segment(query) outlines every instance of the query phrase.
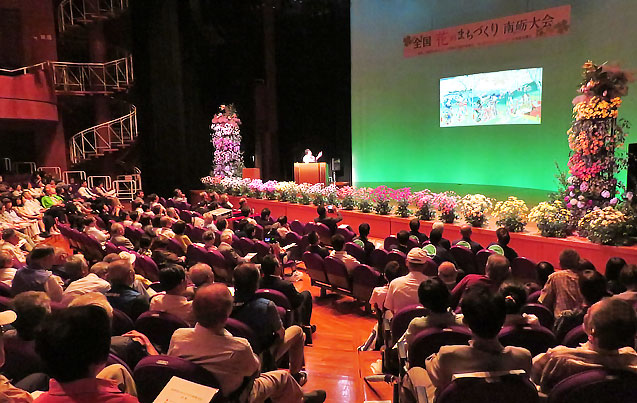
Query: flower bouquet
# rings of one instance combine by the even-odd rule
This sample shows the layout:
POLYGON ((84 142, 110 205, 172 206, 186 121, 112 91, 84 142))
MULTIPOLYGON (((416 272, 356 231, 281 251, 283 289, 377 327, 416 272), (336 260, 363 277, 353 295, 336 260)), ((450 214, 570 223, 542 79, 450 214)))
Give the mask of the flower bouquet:
POLYGON ((339 206, 338 189, 335 184, 331 184, 326 187, 324 187, 322 191, 325 197, 325 201, 328 205, 339 206))
POLYGON ((370 213, 373 209, 374 205, 372 199, 372 189, 368 188, 357 188, 355 194, 355 198, 357 206, 360 211, 364 213, 370 213))
POLYGON ((217 176, 231 177, 240 175, 243 167, 243 154, 240 149, 241 141, 240 127, 241 122, 237 116, 236 110, 233 105, 221 105, 219 109, 219 113, 215 114, 211 123, 211 141, 214 146, 214 174, 217 176))
POLYGON ((296 203, 298 199, 297 196, 297 190, 295 182, 278 182, 275 187, 277 192, 277 197, 279 201, 294 203, 296 203))
POLYGON ((323 185, 319 183, 313 185, 311 185, 308 190, 312 198, 312 203, 316 206, 321 206, 325 204, 325 197, 323 191, 323 185))
POLYGON ((591 242, 608 245, 617 244, 620 239, 624 236, 627 219, 623 213, 609 206, 602 209, 594 209, 582 217, 578 224, 579 234, 588 238, 591 242))
POLYGON ((492 214, 496 220, 496 225, 503 227, 512 232, 522 232, 527 223, 529 210, 524 201, 513 196, 509 196, 507 200, 496 203, 495 207, 492 214))
POLYGON ((276 188, 277 182, 275 181, 270 180, 263 184, 262 188, 268 200, 276 200, 277 196, 276 193, 276 188))
POLYGON ((481 194, 469 194, 460 199, 458 204, 460 211, 467 223, 475 227, 481 227, 487 222, 486 214, 492 207, 492 200, 481 194))
POLYGON ((394 191, 392 195, 393 199, 397 201, 397 205, 396 214, 401 217, 410 217, 413 213, 409 208, 412 198, 411 188, 403 188, 394 191))
POLYGON ((458 218, 456 212, 459 197, 455 192, 449 191, 440 193, 434 195, 433 205, 440 213, 440 218, 443 222, 451 224, 458 218))
POLYGON ((250 197, 255 197, 253 198, 261 199, 263 196, 264 191, 263 190, 263 182, 259 179, 254 179, 248 184, 249 192, 250 197))
POLYGON ((432 220, 435 216, 435 209, 433 205, 435 194, 431 193, 432 192, 427 189, 414 193, 413 199, 418 210, 417 210, 416 214, 420 220, 432 220))
POLYGON ((299 195, 299 203, 304 205, 308 205, 310 204, 312 200, 312 196, 309 189, 310 189, 310 185, 306 183, 305 183, 298 185, 299 195))
POLYGON ((201 177, 201 182, 207 186, 208 186, 209 190, 221 193, 225 190, 225 186, 221 183, 222 179, 222 177, 218 176, 207 176, 202 178, 201 177))
POLYGON ((391 213, 392 208, 390 204, 394 190, 383 185, 376 188, 372 190, 371 195, 372 199, 374 203, 374 209, 378 215, 387 215, 391 213))
POLYGON ((558 200, 551 202, 541 202, 531 210, 528 216, 529 220, 535 222, 542 236, 547 237, 554 237, 563 238, 569 235, 571 231, 569 223, 571 220, 571 214, 570 210, 566 208, 563 202, 558 200))
POLYGON ((347 210, 353 210, 356 206, 356 202, 355 197, 356 189, 350 186, 346 186, 339 189, 338 194, 339 199, 340 197, 342 209, 347 210))

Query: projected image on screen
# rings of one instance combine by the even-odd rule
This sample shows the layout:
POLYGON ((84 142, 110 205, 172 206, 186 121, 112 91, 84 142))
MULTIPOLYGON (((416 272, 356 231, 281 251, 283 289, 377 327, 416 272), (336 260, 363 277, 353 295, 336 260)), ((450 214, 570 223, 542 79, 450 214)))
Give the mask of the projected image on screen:
POLYGON ((541 114, 542 68, 523 69, 484 73, 445 78, 440 79, 440 127, 484 125, 519 124, 541 124, 541 114))

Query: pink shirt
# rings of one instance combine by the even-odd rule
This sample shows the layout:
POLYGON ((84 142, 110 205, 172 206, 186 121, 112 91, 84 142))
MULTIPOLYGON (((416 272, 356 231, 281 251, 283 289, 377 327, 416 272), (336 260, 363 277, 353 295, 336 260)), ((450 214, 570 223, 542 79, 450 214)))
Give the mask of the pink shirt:
POLYGON ((50 379, 50 386, 49 391, 39 396, 35 401, 37 403, 64 403, 68 402, 79 403, 139 403, 138 399, 119 390, 115 381, 95 378, 85 378, 61 385, 54 379, 50 379))

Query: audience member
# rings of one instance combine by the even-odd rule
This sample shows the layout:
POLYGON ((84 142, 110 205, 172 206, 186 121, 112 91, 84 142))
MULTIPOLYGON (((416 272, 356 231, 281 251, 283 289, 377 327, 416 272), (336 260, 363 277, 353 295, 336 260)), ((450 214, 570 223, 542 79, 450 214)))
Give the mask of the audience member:
POLYGON ((276 229, 276 232, 279 239, 285 239, 286 236, 291 230, 289 226, 287 217, 285 216, 280 216, 277 220, 276 224, 272 225, 272 229, 276 229))
POLYGON ((373 290, 369 302, 371 308, 377 311, 382 311, 390 284, 393 280, 399 277, 401 268, 399 263, 395 261, 390 261, 385 265, 383 272, 383 276, 386 284, 382 286, 376 287, 373 290))
POLYGON ((208 230, 203 233, 202 238, 203 243, 204 241, 204 248, 208 251, 215 251, 218 249, 215 245, 216 237, 215 232, 211 230, 208 230))
POLYGON ((251 403, 262 402, 269 398, 273 403, 320 402, 325 401, 325 393, 321 391, 304 396, 300 386, 287 371, 282 370, 259 373, 260 363, 246 339, 232 336, 225 328, 226 321, 233 309, 233 298, 226 285, 216 283, 204 287, 197 292, 193 304, 193 309, 197 322, 194 328, 185 328, 176 330, 172 337, 168 354, 188 359, 214 374, 220 383, 222 394, 226 396, 236 392, 244 383, 244 378, 253 378, 253 382, 246 383, 247 402, 251 403))
POLYGON ((192 301, 188 301, 185 295, 187 287, 186 273, 183 267, 176 265, 170 265, 161 269, 159 273, 159 280, 161 288, 163 292, 153 296, 150 302, 150 310, 166 312, 180 318, 191 326, 194 326, 195 321, 192 309, 192 301))
POLYGON ((108 234, 102 230, 97 227, 97 222, 95 216, 90 216, 85 218, 84 225, 84 232, 89 236, 97 240, 100 244, 106 242, 109 238, 108 234))
MULTIPOLYGON (((434 244, 434 242, 430 242, 433 244, 436 246, 440 245, 441 246, 447 250, 449 250, 451 246, 450 241, 446 239, 443 237, 444 229, 444 223, 440 221, 437 221, 433 223, 432 228, 432 232, 435 231, 440 233, 440 239, 434 244)), ((431 237, 431 231, 430 233, 430 239, 431 237)))
MULTIPOLYGON (((138 403, 138 399, 121 391, 117 382, 101 378, 105 376, 104 371, 108 372, 112 367, 105 368, 100 375, 99 373, 104 367, 109 355, 110 343, 110 321, 104 309, 94 306, 81 306, 68 308, 54 313, 45 319, 41 329, 36 338, 36 350, 45 364, 46 372, 51 378, 49 390, 36 399, 37 403, 78 402, 138 403)), ((123 382, 130 389, 135 390, 131 375, 121 365, 111 370, 116 373, 123 374, 123 382)))
POLYGON ((10 287, 11 287, 13 279, 17 270, 14 266, 12 257, 4 252, 0 252, 0 282, 10 287))
POLYGON ((124 236, 125 230, 124 226, 119 223, 112 223, 110 230, 110 241, 116 246, 121 246, 126 248, 130 250, 134 250, 134 246, 130 240, 124 236))
MULTIPOLYGON (((33 402, 33 399, 29 393, 11 384, 9 379, 7 379, 4 375, 0 375, 0 402, 21 403, 29 403, 33 402)), ((12 323, 16 319, 16 315, 13 311, 7 310, 0 313, 0 326, 3 327, 12 323)), ((0 337, 0 367, 4 366, 5 362, 4 343, 3 337, 0 337)))
POLYGON ((491 247, 496 245, 502 248, 505 257, 511 262, 518 257, 517 252, 508 246, 510 239, 510 235, 508 230, 503 227, 499 227, 496 231, 497 242, 490 244, 487 248, 491 247))
POLYGON ((196 290, 206 285, 214 283, 215 279, 214 273, 212 269, 208 264, 202 263, 197 263, 190 268, 188 273, 190 279, 194 286, 196 293, 196 290))
POLYGON ((236 250, 232 247, 233 239, 233 234, 230 230, 225 230, 221 233, 220 240, 220 244, 217 249, 223 255, 231 270, 238 265, 247 261, 238 254, 236 250))
POLYGON ((451 305, 453 309, 460 303, 465 293, 475 286, 479 285, 488 288, 493 292, 497 292, 502 283, 506 280, 510 273, 510 266, 507 258, 493 253, 488 259, 485 269, 485 275, 475 274, 469 274, 462 279, 451 292, 451 305))
POLYGON ((546 306, 554 312, 554 316, 557 317, 564 311, 578 308, 583 303, 583 297, 581 294, 578 283, 580 266, 580 257, 577 251, 573 249, 564 249, 559 256, 559 263, 562 270, 556 272, 550 275, 543 289, 539 298, 539 302, 546 306))
POLYGON ((273 223, 273 219, 272 221, 270 209, 266 208, 263 208, 265 209, 262 209, 259 216, 255 218, 256 223, 262 227, 266 232, 273 223))
POLYGON ((132 266, 128 260, 121 259, 109 263, 107 275, 107 279, 111 285, 110 291, 105 294, 111 306, 122 311, 128 315, 131 319, 136 320, 139 315, 149 310, 149 303, 148 296, 142 294, 133 287, 135 280, 135 273, 132 266))
POLYGON ((159 218, 159 222, 160 226, 158 232, 157 230, 157 235, 158 237, 169 238, 171 239, 175 237, 175 234, 171 228, 173 223, 171 219, 167 216, 163 216, 159 218))
POLYGON ((467 224, 463 224, 460 229, 461 239, 454 241, 453 245, 463 246, 470 249, 474 254, 483 249, 482 245, 476 242, 471 239, 472 233, 472 227, 467 224))
POLYGON ((360 234, 351 241, 364 249, 365 255, 365 263, 370 261, 371 254, 375 248, 375 246, 368 238, 370 231, 370 225, 367 223, 361 223, 358 228, 360 234))
POLYGON ((549 276, 555 272, 553 265, 550 262, 542 261, 536 264, 536 270, 538 281, 539 287, 544 287, 544 286, 548 280, 549 276))
POLYGON ((628 370, 637 373, 637 354, 634 349, 635 339, 637 331, 637 320, 634 309, 625 301, 614 297, 602 299, 589 308, 584 318, 584 328, 588 336, 588 342, 574 348, 560 346, 550 349, 546 352, 535 357, 533 361, 532 379, 542 392, 547 393, 560 381, 574 374, 598 368, 604 368, 614 370, 628 370))
POLYGON ((49 246, 38 246, 31 251, 29 258, 29 265, 18 270, 16 273, 12 283, 12 293, 15 295, 25 291, 44 291, 54 301, 61 301, 63 291, 62 286, 63 282, 59 277, 52 274, 51 269, 55 255, 54 249, 49 246))
MULTIPOLYGON (((24 342, 29 342, 33 343, 37 330, 42 322, 51 312, 51 301, 46 293, 37 291, 28 291, 18 294, 13 300, 13 305, 17 318, 13 324, 14 330, 10 330, 4 333, 3 338, 16 338, 24 342)), ((32 343, 29 347, 33 347, 32 343)))
POLYGON ((305 339, 303 331, 300 326, 290 326, 285 330, 275 304, 271 301, 256 297, 255 293, 257 289, 260 275, 257 267, 253 264, 243 264, 236 268, 233 275, 235 288, 233 309, 231 317, 248 325, 255 332, 257 345, 253 346, 257 353, 265 352, 271 355, 273 362, 278 362, 287 352, 289 357, 289 369, 295 379, 302 386, 306 380, 306 374, 302 370, 304 359, 304 343, 305 339))
POLYGON ((420 220, 417 218, 413 218, 409 223, 410 230, 409 233, 410 238, 414 239, 419 245, 423 243, 429 239, 427 235, 426 234, 419 231, 420 227, 420 220))
POLYGON ((607 279, 601 274, 594 270, 587 269, 579 272, 578 284, 580 292, 583 298, 582 304, 574 309, 570 310, 564 310, 560 315, 555 318, 554 333, 560 342, 569 331, 583 323, 584 317, 590 307, 602 299, 611 296, 607 289, 607 279))
POLYGON ((615 297, 625 300, 634 307, 637 306, 637 265, 631 264, 632 265, 627 265, 622 268, 620 273, 619 280, 621 284, 626 290, 615 297))
POLYGON ((420 248, 414 248, 409 251, 406 260, 406 264, 409 271, 408 274, 397 278, 390 282, 384 304, 385 308, 394 314, 404 307, 418 303, 418 286, 429 277, 423 273, 429 267, 435 266, 435 262, 428 258, 424 250, 420 248))
POLYGON ((179 220, 172 225, 172 229, 175 235, 174 238, 179 244, 184 254, 187 252, 188 246, 192 244, 192 242, 189 237, 185 235, 186 227, 186 222, 182 220, 179 220))
POLYGON ((21 241, 18 235, 18 231, 11 228, 7 228, 2 231, 2 243, 0 243, 0 252, 8 254, 12 259, 13 265, 16 267, 23 267, 26 263, 26 259, 27 253, 20 247, 21 241))
POLYGON ((329 213, 336 213, 337 217, 327 217, 328 210, 323 206, 318 206, 317 211, 318 217, 314 218, 314 222, 321 223, 325 225, 329 228, 332 235, 335 234, 339 222, 343 220, 341 213, 333 206, 329 213))
POLYGON ((425 245, 423 248, 429 257, 433 259, 437 264, 441 264, 441 263, 446 261, 451 262, 455 265, 456 264, 455 260, 448 249, 443 246, 442 237, 442 231, 438 228, 434 229, 430 232, 430 244, 425 245))
MULTIPOLYGON (((419 332, 430 327, 444 328, 454 325, 463 325, 463 316, 452 312, 449 305, 450 299, 450 294, 448 289, 444 283, 437 277, 433 277, 427 279, 420 284, 418 290, 418 297, 420 304, 428 310, 428 315, 412 319, 405 333, 400 339, 405 341, 407 349, 415 339, 419 332)), ((393 336, 398 338, 398 335, 393 336)))
POLYGON ((71 281, 63 293, 63 302, 68 302, 77 296, 92 292, 97 292, 104 293, 109 291, 111 287, 109 282, 101 278, 96 274, 89 271, 88 265, 85 259, 82 255, 74 255, 68 258, 64 266, 64 270, 71 281))
POLYGON ((606 266, 605 275, 608 281, 608 289, 611 293, 616 294, 623 293, 621 292, 627 291, 620 281, 620 274, 621 270, 625 267, 627 263, 623 258, 619 257, 612 257, 607 261, 606 266))
POLYGON ((442 262, 438 268, 438 276, 440 279, 446 286, 451 291, 456 286, 459 273, 459 271, 453 263, 449 262, 442 262))
POLYGON ((505 321, 506 313, 506 307, 504 299, 499 293, 495 293, 484 287, 475 287, 469 290, 462 302, 463 321, 472 331, 472 340, 469 346, 442 346, 439 351, 426 359, 426 369, 416 367, 409 370, 404 383, 405 388, 412 391, 411 395, 416 396, 413 392, 417 386, 425 386, 430 401, 451 382, 453 374, 488 371, 500 371, 523 370, 529 373, 532 365, 530 352, 523 348, 511 346, 503 347, 497 337, 505 321))
POLYGON ((404 253, 405 255, 409 252, 410 248, 408 244, 410 237, 409 232, 405 230, 400 230, 396 236, 398 243, 397 245, 392 245, 392 250, 397 250, 404 253))
POLYGON ((355 258, 348 254, 344 249, 345 244, 345 240, 343 236, 339 234, 336 234, 331 237, 331 244, 334 249, 330 254, 334 258, 341 261, 345 266, 349 275, 351 276, 354 269, 360 265, 360 262, 355 258))
POLYGON ((319 237, 316 231, 313 231, 308 234, 308 244, 307 251, 317 254, 322 258, 329 256, 330 252, 324 247, 320 245, 319 237))
POLYGON ((504 297, 506 310, 505 326, 535 326, 539 325, 539 321, 536 315, 521 312, 522 307, 526 304, 527 294, 524 285, 513 283, 504 283, 500 288, 500 294, 504 297))

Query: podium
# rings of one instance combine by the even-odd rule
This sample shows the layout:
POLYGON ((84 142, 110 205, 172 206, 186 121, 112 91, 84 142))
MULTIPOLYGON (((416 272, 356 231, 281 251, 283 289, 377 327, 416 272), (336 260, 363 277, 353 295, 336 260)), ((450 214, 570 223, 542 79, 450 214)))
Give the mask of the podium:
POLYGON ((312 184, 321 183, 327 186, 327 180, 328 170, 327 163, 323 162, 316 163, 294 163, 294 175, 295 183, 299 184, 304 183, 312 184))

